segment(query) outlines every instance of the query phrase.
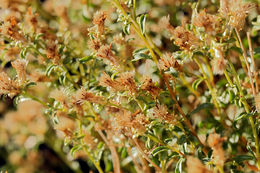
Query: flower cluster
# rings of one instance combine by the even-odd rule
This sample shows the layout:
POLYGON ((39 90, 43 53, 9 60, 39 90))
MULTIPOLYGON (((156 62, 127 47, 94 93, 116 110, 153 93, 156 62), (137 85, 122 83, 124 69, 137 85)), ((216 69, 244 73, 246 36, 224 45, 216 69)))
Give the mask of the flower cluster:
POLYGON ((18 0, 0 0, 0 161, 1 171, 20 172, 85 172, 85 166, 92 172, 137 173, 148 173, 185 172, 189 173, 260 172, 260 121, 259 116, 260 106, 259 83, 259 39, 258 22, 254 22, 260 9, 253 1, 250 3, 239 0, 196 1, 168 0, 142 1, 130 0, 18 0))

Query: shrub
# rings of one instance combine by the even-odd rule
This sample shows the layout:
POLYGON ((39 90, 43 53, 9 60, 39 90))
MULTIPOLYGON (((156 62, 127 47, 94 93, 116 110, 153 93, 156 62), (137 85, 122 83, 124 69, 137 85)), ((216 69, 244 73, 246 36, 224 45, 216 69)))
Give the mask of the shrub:
POLYGON ((257 2, 242 2, 242 0, 199 1, 178 1, 158 0, 152 1, 118 0, 96 1, 87 0, 61 1, 49 0, 45 1, 31 0, 0 0, 0 40, 1 52, 0 61, 1 65, 0 80, 1 107, 0 132, 3 159, 2 170, 21 172, 85 172, 81 163, 87 163, 90 170, 102 172, 178 172, 198 173, 211 172, 256 172, 260 171, 259 122, 260 97, 259 92, 259 19, 257 2))

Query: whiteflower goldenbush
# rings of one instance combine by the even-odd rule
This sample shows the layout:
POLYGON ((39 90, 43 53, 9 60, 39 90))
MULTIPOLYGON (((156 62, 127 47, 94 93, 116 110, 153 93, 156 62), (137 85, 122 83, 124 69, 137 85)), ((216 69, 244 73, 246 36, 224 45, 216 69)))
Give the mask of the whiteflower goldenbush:
POLYGON ((259 112, 260 106, 259 83, 260 31, 259 2, 236 0, 197 1, 141 0, 17 0, 0 0, 0 92, 1 96, 0 109, 0 171, 24 173, 35 172, 84 172, 147 173, 151 172, 200 173, 251 173, 260 171, 260 142, 259 135, 260 125, 259 112))

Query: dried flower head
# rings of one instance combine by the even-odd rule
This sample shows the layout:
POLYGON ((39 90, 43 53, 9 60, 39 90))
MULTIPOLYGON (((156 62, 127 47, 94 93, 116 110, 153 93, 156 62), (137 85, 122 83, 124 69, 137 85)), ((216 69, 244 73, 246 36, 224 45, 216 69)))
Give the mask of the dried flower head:
POLYGON ((193 22, 194 25, 200 27, 204 27, 206 32, 209 34, 215 34, 216 30, 218 26, 218 23, 217 16, 206 13, 206 9, 204 9, 204 10, 200 12, 197 16, 194 17, 193 22))
POLYGON ((92 149, 96 147, 97 143, 94 141, 94 137, 88 132, 86 131, 84 132, 84 136, 83 140, 87 145, 88 147, 92 149))
POLYGON ((199 159, 191 156, 188 156, 187 159, 187 167, 188 173, 212 173, 212 171, 208 170, 202 163, 199 159))
POLYGON ((19 32, 20 30, 18 26, 18 22, 16 18, 13 16, 8 16, 5 20, 3 25, 0 26, 0 30, 3 34, 4 35, 18 41, 24 41, 25 39, 23 35, 19 32))
POLYGON ((97 54, 97 56, 109 61, 114 65, 115 65, 115 66, 119 64, 118 60, 115 56, 111 48, 112 44, 108 45, 102 45, 98 51, 97 54))
POLYGON ((158 24, 160 27, 161 28, 167 30, 169 33, 174 34, 174 28, 170 23, 170 16, 168 15, 169 16, 164 16, 161 18, 160 19, 158 23, 158 24))
POLYGON ((101 44, 100 40, 95 38, 96 39, 91 39, 89 42, 90 48, 94 50, 96 52, 101 48, 101 44))
POLYGON ((103 74, 100 78, 99 83, 101 86, 108 87, 115 91, 124 91, 125 89, 125 87, 117 80, 112 80, 109 75, 104 72, 103 73, 103 74))
POLYGON ((250 11, 251 10, 256 6, 252 3, 243 3, 242 0, 220 0, 220 6, 219 11, 222 16, 226 18, 230 17, 229 18, 229 24, 230 26, 239 30, 241 30, 243 27, 245 23, 245 19, 250 11))
POLYGON ((52 60, 53 60, 53 62, 54 64, 58 64, 61 57, 60 56, 58 52, 58 48, 56 43, 54 41, 50 41, 47 45, 46 51, 47 57, 48 58, 52 60))
POLYGON ((50 97, 55 99, 55 100, 60 102, 63 106, 68 107, 68 99, 65 93, 64 89, 55 89, 57 90, 53 90, 50 94, 50 97))
POLYGON ((146 91, 148 92, 155 97, 158 97, 159 93, 161 89, 155 86, 155 84, 151 78, 147 76, 143 79, 143 82, 141 86, 141 89, 146 91))
POLYGON ((54 125, 55 129, 56 129, 63 132, 65 135, 66 136, 72 136, 73 131, 75 128, 75 121, 74 123, 73 119, 69 118, 66 114, 66 113, 59 111, 57 111, 58 123, 54 125))
POLYGON ((18 59, 16 60, 11 63, 13 67, 16 70, 19 82, 20 85, 24 83, 26 80, 26 67, 28 62, 26 60, 22 59, 18 59))
POLYGON ((8 61, 14 60, 18 58, 20 52, 20 48, 16 47, 12 47, 8 49, 7 50, 5 53, 4 58, 7 62, 8 61))
POLYGON ((223 149, 222 146, 223 141, 224 141, 227 139, 223 137, 220 137, 220 135, 216 133, 211 133, 213 134, 210 134, 208 138, 208 142, 209 146, 213 149, 213 157, 215 164, 221 166, 221 168, 224 164, 225 160, 225 154, 223 149))
POLYGON ((88 101, 92 103, 104 104, 105 102, 104 98, 100 96, 97 96, 92 93, 88 92, 83 88, 82 88, 78 90, 77 91, 74 97, 74 104, 79 104, 79 105, 83 104, 84 101, 88 101))
POLYGON ((175 59, 171 53, 164 53, 159 62, 160 64, 160 68, 164 70, 168 70, 171 67, 175 68, 177 71, 181 71, 183 67, 179 64, 177 60, 175 59))
POLYGON ((125 111, 124 112, 116 115, 113 120, 115 121, 112 121, 113 123, 112 127, 114 130, 126 135, 129 135, 129 133, 131 129, 132 125, 131 112, 125 111))
POLYGON ((120 74, 118 79, 116 80, 124 86, 126 90, 129 90, 132 95, 136 94, 137 92, 137 87, 135 82, 133 73, 128 72, 122 73, 120 74))
POLYGON ((180 26, 178 26, 178 27, 174 29, 173 37, 175 41, 175 44, 179 46, 182 49, 190 51, 191 50, 199 46, 199 41, 197 37, 189 31, 187 31, 184 27, 180 26))
POLYGON ((107 17, 106 13, 102 11, 98 11, 94 14, 93 23, 94 24, 98 27, 98 30, 99 34, 103 35, 105 30, 104 24, 105 26, 105 21, 107 17))
POLYGON ((122 35, 123 34, 118 34, 114 36, 113 39, 114 42, 120 45, 122 45, 126 44, 126 40, 125 39, 122 35))
POLYGON ((34 33, 36 31, 38 22, 37 18, 38 14, 33 14, 32 9, 33 8, 29 7, 27 12, 25 16, 25 21, 26 19, 27 24, 32 26, 34 33))
POLYGON ((166 105, 156 105, 153 109, 153 115, 157 118, 161 119, 169 123, 174 124, 177 122, 177 119, 175 115, 174 114, 170 114, 168 111, 168 109, 166 105))
POLYGON ((222 50, 220 48, 216 48, 214 49, 215 51, 215 56, 211 62, 211 64, 213 69, 213 73, 216 74, 220 74, 220 75, 224 74, 224 72, 226 68, 227 60, 224 59, 224 56, 222 50))
POLYGON ((12 97, 16 95, 20 92, 20 89, 17 83, 8 77, 8 75, 4 72, 0 72, 0 94, 6 94, 10 97, 12 97))

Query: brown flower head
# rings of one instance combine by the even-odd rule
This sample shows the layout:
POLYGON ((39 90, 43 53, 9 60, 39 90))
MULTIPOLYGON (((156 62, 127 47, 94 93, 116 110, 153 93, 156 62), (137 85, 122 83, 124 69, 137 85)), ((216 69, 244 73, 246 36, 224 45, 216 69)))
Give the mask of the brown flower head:
POLYGON ((104 24, 105 26, 105 21, 107 17, 106 13, 102 11, 98 11, 94 14, 93 23, 94 24, 97 26, 98 30, 98 31, 102 36, 104 33, 105 29, 104 24))
POLYGON ((214 49, 215 51, 215 56, 211 62, 212 68, 213 68, 213 72, 214 74, 218 74, 220 75, 224 74, 224 72, 226 68, 227 60, 224 59, 224 56, 222 50, 220 48, 216 48, 214 49))
POLYGON ((76 92, 76 93, 74 97, 74 104, 79 104, 79 105, 83 104, 84 101, 88 101, 92 103, 104 104, 105 102, 104 98, 100 96, 97 96, 92 93, 88 92, 83 88, 82 88, 80 89, 76 92))
POLYGON ((174 34, 174 28, 170 23, 170 16, 168 15, 169 16, 164 16, 159 20, 158 25, 159 27, 160 25, 160 28, 167 30, 169 33, 174 34))
POLYGON ((98 51, 97 54, 97 56, 109 61, 114 65, 115 65, 115 66, 119 64, 118 60, 114 54, 111 48, 112 44, 108 45, 102 45, 98 51))
POLYGON ((20 85, 24 83, 26 79, 26 67, 28 62, 26 60, 22 59, 18 59, 16 60, 11 63, 13 67, 16 70, 19 82, 20 85))
POLYGON ((190 51, 190 50, 194 49, 194 48, 199 46, 199 41, 197 37, 189 31, 188 31, 182 26, 178 26, 178 27, 174 29, 174 31, 173 36, 175 40, 175 44, 179 46, 182 49, 190 51))
POLYGON ((182 69, 182 67, 178 62, 173 56, 171 53, 164 53, 159 62, 160 64, 160 68, 164 70, 168 70, 171 67, 175 68, 177 71, 181 71, 182 69))
POLYGON ((148 92, 155 97, 156 97, 158 96, 161 89, 155 86, 155 84, 150 77, 146 76, 143 80, 143 82, 141 86, 141 89, 146 91, 148 92))
POLYGON ((123 73, 120 74, 118 79, 116 79, 119 83, 125 87, 125 90, 129 90, 132 95, 136 94, 137 92, 137 87, 135 82, 133 73, 127 72, 123 73))
POLYGON ((4 35, 18 41, 24 41, 25 39, 23 35, 19 32, 20 30, 19 26, 18 28, 18 23, 17 19, 13 16, 8 16, 5 20, 3 25, 0 26, 0 30, 3 34, 4 35))
POLYGON ((211 133, 213 134, 210 134, 208 138, 208 142, 209 146, 213 149, 213 157, 215 164, 221 166, 221 168, 224 164, 225 160, 225 154, 223 149, 222 146, 223 141, 227 140, 225 139, 227 138, 220 137, 220 135, 216 133, 211 133))
POLYGON ((245 21, 245 19, 250 11, 251 10, 255 7, 253 3, 243 3, 242 0, 220 0, 220 6, 219 11, 221 15, 225 18, 229 18, 229 24, 230 26, 239 30, 240 30, 244 27, 245 21))
POLYGON ((54 64, 58 64, 61 57, 60 56, 58 52, 58 48, 56 43, 54 41, 50 41, 47 45, 46 52, 47 50, 47 58, 51 59, 51 61, 52 59, 54 64))
POLYGON ((215 34, 216 30, 218 26, 218 21, 216 16, 215 15, 207 14, 205 9, 199 13, 193 20, 193 24, 196 26, 200 27, 204 27, 206 32, 210 34, 215 34))
POLYGON ((59 111, 57 111, 58 123, 54 125, 55 129, 56 129, 64 133, 65 136, 72 136, 73 130, 74 130, 76 126, 75 125, 75 121, 74 123, 73 119, 69 118, 66 114, 66 113, 59 111))
POLYGON ((99 81, 99 85, 106 87, 108 87, 115 91, 124 91, 125 89, 125 87, 117 80, 112 80, 109 75, 104 72, 103 73, 103 74, 100 79, 99 81))
POLYGON ((12 97, 18 94, 20 91, 19 87, 17 83, 11 79, 9 77, 5 72, 0 72, 0 94, 6 94, 10 97, 12 97))
POLYGON ((97 51, 101 48, 101 44, 100 40, 95 38, 96 39, 91 39, 89 42, 90 48, 94 50, 95 52, 99 52, 97 51))
POLYGON ((176 116, 174 114, 170 114, 168 111, 168 109, 166 105, 156 105, 153 109, 153 115, 157 118, 161 119, 169 123, 175 124, 177 120, 176 116))
POLYGON ((25 20, 27 23, 28 24, 32 26, 34 32, 35 31, 36 31, 37 26, 38 22, 37 18, 38 14, 33 14, 32 9, 33 8, 29 7, 26 15, 25 16, 25 20))
POLYGON ((202 163, 199 159, 191 156, 188 156, 187 159, 187 167, 188 173, 212 173, 212 171, 209 171, 202 163))
POLYGON ((6 61, 9 61, 17 59, 19 57, 20 49, 21 48, 16 47, 12 47, 8 49, 7 50, 5 53, 4 57, 6 61))

